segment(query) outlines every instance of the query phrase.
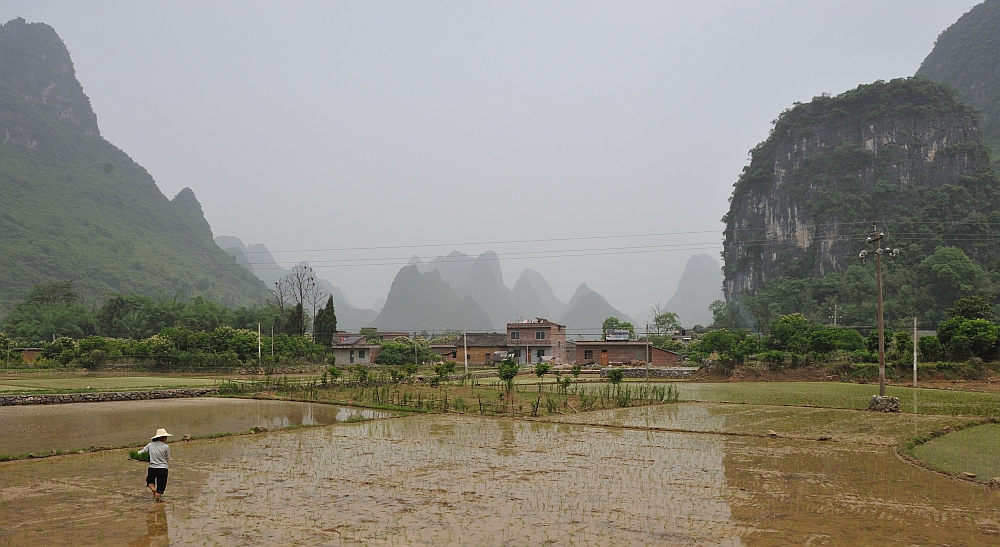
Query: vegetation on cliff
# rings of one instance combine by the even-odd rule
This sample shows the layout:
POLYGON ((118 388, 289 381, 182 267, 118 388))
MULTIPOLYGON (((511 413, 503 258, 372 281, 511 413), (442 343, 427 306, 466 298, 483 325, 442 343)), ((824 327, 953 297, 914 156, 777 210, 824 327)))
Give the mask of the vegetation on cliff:
POLYGON ((39 282, 73 280, 75 289, 91 298, 114 292, 189 298, 202 296, 230 306, 260 304, 266 299, 266 286, 213 243, 211 231, 192 190, 182 190, 173 201, 163 195, 148 172, 101 136, 89 101, 75 76, 68 51, 51 26, 17 19, 0 26, 0 235, 0 315, 7 311, 39 282))
POLYGON ((933 49, 919 68, 917 75, 947 84, 958 90, 960 98, 980 111, 982 115, 981 126, 984 139, 991 145, 995 152, 1000 150, 1000 73, 997 69, 1000 64, 1000 0, 986 0, 969 11, 939 36, 933 49))
POLYGON ((888 246, 902 250, 899 259, 885 262, 886 316, 893 323, 915 315, 930 328, 946 317, 946 310, 960 297, 994 292, 1000 277, 1000 179, 990 167, 987 149, 980 143, 974 109, 956 100, 952 89, 921 77, 866 84, 836 97, 818 97, 808 104, 798 104, 780 115, 768 139, 751 150, 751 161, 735 185, 725 235, 725 270, 728 304, 715 305, 716 324, 763 330, 781 315, 800 312, 812 320, 830 324, 836 309, 838 324, 866 326, 874 325, 874 265, 856 259, 875 221, 888 233, 888 246))

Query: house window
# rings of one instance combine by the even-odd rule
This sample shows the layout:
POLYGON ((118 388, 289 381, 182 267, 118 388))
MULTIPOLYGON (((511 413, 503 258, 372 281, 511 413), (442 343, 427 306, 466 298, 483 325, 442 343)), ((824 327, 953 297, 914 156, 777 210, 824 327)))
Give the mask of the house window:
POLYGON ((584 359, 586 360, 593 359, 593 350, 584 350, 584 359))
POLYGON ((366 350, 364 349, 359 349, 358 351, 358 355, 359 359, 365 359, 366 355, 366 350))
POLYGON ((515 359, 520 359, 521 356, 520 351, 519 349, 515 349, 513 353, 515 359))
POLYGON ((510 334, 510 339, 514 340, 519 339, 519 331, 511 331, 510 334))
POLYGON ((535 339, 538 340, 544 340, 545 338, 545 331, 535 331, 535 339))
POLYGON ((354 350, 350 350, 350 357, 349 359, 350 363, 354 363, 355 361, 355 354, 354 350))
POLYGON ((545 355, 545 350, 543 349, 538 349, 536 352, 536 357, 539 359, 543 358, 545 355))

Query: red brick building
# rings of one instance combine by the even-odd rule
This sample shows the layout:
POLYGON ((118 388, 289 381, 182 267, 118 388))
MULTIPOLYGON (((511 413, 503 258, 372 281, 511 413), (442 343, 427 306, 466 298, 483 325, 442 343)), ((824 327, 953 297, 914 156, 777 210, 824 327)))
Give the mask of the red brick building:
POLYGON ((455 346, 455 361, 461 364, 465 362, 466 348, 468 352, 468 364, 479 366, 493 366, 494 352, 507 350, 507 335, 503 333, 468 333, 457 337, 450 343, 455 346))
POLYGON ((507 324, 506 349, 521 364, 528 364, 543 361, 561 364, 569 361, 567 354, 566 326, 540 318, 507 324))
POLYGON ((604 367, 613 364, 628 364, 635 360, 648 362, 652 367, 674 367, 681 366, 682 358, 676 353, 655 347, 644 341, 605 341, 576 341, 575 346, 575 357, 573 362, 583 365, 590 364, 599 364, 604 367))

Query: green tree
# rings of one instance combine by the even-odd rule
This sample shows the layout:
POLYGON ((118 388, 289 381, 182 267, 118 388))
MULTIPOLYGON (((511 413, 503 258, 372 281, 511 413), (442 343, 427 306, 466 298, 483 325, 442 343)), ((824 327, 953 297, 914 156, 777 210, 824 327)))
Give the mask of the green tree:
POLYGON ((631 339, 635 339, 635 331, 634 326, 631 322, 622 321, 616 317, 607 317, 602 324, 602 339, 606 338, 606 333, 610 330, 627 330, 631 339))
POLYGON ((950 317, 954 317, 968 319, 980 319, 988 321, 995 321, 995 317, 993 311, 993 306, 995 295, 989 294, 990 295, 973 296, 958 299, 953 307, 947 310, 950 317))
POLYGON ((317 312, 314 324, 314 338, 316 342, 326 346, 332 346, 333 336, 337 329, 337 321, 335 313, 333 297, 329 296, 325 306, 317 312))
POLYGON ((504 383, 506 392, 509 400, 513 389, 513 380, 520 371, 520 367, 513 357, 509 356, 498 364, 498 378, 504 383))
POLYGON ((97 325, 92 312, 80 302, 71 282, 55 282, 37 286, 4 318, 3 329, 9 336, 22 342, 36 345, 60 337, 82 338, 97 333, 97 325))
POLYGON ((660 336, 669 335, 681 329, 681 325, 677 314, 672 312, 666 311, 658 301, 651 309, 649 317, 652 335, 660 336))
POLYGON ((538 391, 541 392, 542 386, 541 380, 544 375, 548 373, 551 369, 551 365, 548 363, 539 361, 535 364, 534 368, 534 372, 539 380, 538 387, 538 391))
POLYGON ((918 273, 924 276, 929 281, 928 285, 933 297, 941 308, 952 306, 960 297, 973 296, 980 292, 990 288, 989 277, 986 271, 980 266, 971 260, 962 249, 955 247, 938 247, 932 255, 924 259, 918 266, 918 273))
POLYGON ((987 358, 994 356, 1000 334, 1000 326, 990 321, 982 319, 966 319, 959 317, 954 317, 938 325, 937 334, 938 339, 951 359, 964 360, 973 357, 987 358))
POLYGON ((607 374, 610 383, 616 386, 622 381, 624 377, 624 373, 622 369, 618 367, 616 367, 609 370, 607 374))

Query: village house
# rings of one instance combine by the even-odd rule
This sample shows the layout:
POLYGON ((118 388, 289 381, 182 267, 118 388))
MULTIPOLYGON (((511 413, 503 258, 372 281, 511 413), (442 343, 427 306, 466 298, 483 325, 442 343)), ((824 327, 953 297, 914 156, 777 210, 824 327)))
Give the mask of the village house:
POLYGON ((335 333, 332 342, 332 353, 335 358, 336 365, 341 366, 347 366, 357 364, 373 364, 381 347, 377 344, 371 344, 367 342, 365 335, 346 333, 335 333))
POLYGON ((492 366, 494 362, 494 354, 499 351, 507 351, 508 346, 506 341, 507 335, 503 333, 468 333, 457 337, 452 341, 452 345, 456 348, 455 359, 458 363, 464 363, 467 349, 469 364, 479 366, 492 366))
POLYGON ((616 340, 584 341, 576 341, 574 362, 581 365, 596 364, 607 366, 614 364, 629 364, 633 361, 643 361, 654 367, 673 367, 682 366, 682 357, 676 353, 653 346, 646 341, 632 340, 616 340))
POLYGON ((507 324, 506 348, 519 364, 530 364, 534 362, 544 361, 559 364, 566 362, 566 350, 567 346, 566 333, 566 326, 541 318, 536 318, 507 324))

